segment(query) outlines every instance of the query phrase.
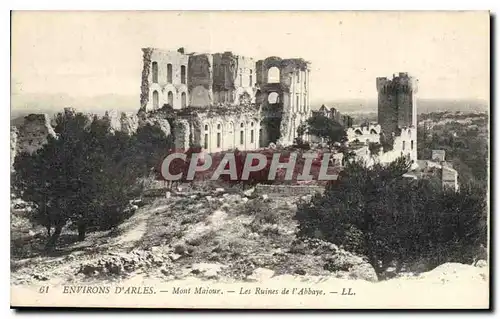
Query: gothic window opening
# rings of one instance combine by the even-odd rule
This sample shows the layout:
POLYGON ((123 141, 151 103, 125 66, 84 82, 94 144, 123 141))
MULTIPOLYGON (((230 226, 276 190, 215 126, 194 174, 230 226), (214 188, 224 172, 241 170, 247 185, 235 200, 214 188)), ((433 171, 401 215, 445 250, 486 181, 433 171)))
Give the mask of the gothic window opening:
POLYGON ((168 63, 170 64, 167 64, 167 81, 168 83, 172 83, 172 64, 168 63))
POLYGON ((152 79, 153 83, 158 83, 158 63, 156 62, 152 62, 152 79))
POLYGON ((182 65, 181 68, 181 82, 182 84, 186 84, 186 66, 182 65))

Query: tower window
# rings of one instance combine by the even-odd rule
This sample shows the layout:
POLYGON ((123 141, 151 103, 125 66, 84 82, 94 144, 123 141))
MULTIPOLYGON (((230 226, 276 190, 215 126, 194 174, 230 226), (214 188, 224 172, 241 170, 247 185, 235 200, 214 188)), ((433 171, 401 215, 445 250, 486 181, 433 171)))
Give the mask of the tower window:
POLYGON ((208 136, 207 132, 204 136, 204 148, 207 149, 208 149, 208 136))
POLYGON ((405 148, 405 141, 403 141, 402 144, 402 149, 404 152, 405 148))
POLYGON ((221 146, 221 134, 219 131, 217 134, 217 148, 220 148, 221 146))
POLYGON ((414 148, 414 142, 415 141, 411 140, 411 150, 415 149, 414 148))
POLYGON ((250 138, 250 143, 254 143, 254 130, 253 129, 249 132, 251 133, 250 138))
POLYGON ((240 132, 240 144, 243 145, 244 143, 244 132, 242 129, 240 132))

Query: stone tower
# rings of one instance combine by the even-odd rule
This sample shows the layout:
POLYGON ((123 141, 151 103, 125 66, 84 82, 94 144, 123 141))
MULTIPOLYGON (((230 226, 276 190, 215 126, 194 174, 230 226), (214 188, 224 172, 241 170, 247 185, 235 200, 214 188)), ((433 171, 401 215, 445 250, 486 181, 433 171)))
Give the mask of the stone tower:
POLYGON ((416 95, 418 88, 418 80, 407 73, 399 73, 398 77, 394 74, 392 79, 381 77, 377 78, 378 104, 378 122, 385 133, 395 133, 397 129, 417 127, 417 110, 416 95))
MULTIPOLYGON (((410 76, 405 72, 401 72, 397 75, 393 75, 392 80, 385 77, 378 77, 376 80, 378 95, 378 122, 381 127, 381 131, 386 138, 403 137, 400 132, 410 132, 414 137, 410 139, 411 149, 410 154, 412 159, 416 159, 416 148, 417 110, 416 94, 418 90, 418 80, 414 77, 410 76)), ((403 144, 403 152, 407 142, 403 144)))
POLYGON ((256 65, 257 82, 256 103, 262 105, 263 115, 261 141, 261 146, 266 146, 271 142, 283 145, 291 145, 297 136, 297 128, 310 116, 309 87, 309 82, 311 63, 300 58, 284 59, 277 57, 269 57, 264 60, 257 61, 256 65))

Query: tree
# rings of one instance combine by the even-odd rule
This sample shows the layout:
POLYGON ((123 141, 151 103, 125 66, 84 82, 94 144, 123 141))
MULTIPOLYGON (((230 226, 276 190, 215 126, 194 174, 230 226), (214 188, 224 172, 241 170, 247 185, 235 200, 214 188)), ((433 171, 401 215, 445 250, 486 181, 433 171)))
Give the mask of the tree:
POLYGON ((306 130, 309 135, 314 135, 318 137, 326 139, 328 144, 332 145, 335 143, 344 143, 347 139, 347 135, 344 127, 340 124, 334 120, 330 118, 320 114, 315 114, 306 121, 306 130))
POLYGON ((316 196, 310 203, 304 203, 299 206, 296 215, 299 225, 299 236, 317 237, 343 246, 347 249, 366 256, 380 278, 389 266, 395 265, 397 270, 415 261, 423 259, 427 260, 429 269, 446 261, 472 262, 471 249, 481 243, 486 245, 486 204, 483 195, 479 190, 471 188, 459 193, 442 190, 441 185, 425 178, 417 181, 404 178, 403 174, 408 171, 410 164, 406 159, 401 158, 385 167, 378 164, 368 168, 357 162, 348 163, 336 182, 328 185, 323 195, 316 196))
MULTIPOLYGON (((106 229, 120 223, 128 216, 125 210, 131 197, 140 194, 141 188, 136 179, 148 172, 148 166, 158 160, 151 154, 158 154, 153 148, 164 147, 146 143, 148 139, 140 133, 130 136, 121 132, 111 133, 109 123, 94 117, 93 119, 80 113, 66 112, 57 115, 55 129, 58 138, 49 137, 47 144, 31 156, 27 154, 19 154, 14 164, 15 171, 13 183, 15 192, 24 200, 34 204, 35 208, 31 217, 32 221, 46 227, 50 237, 47 243, 47 248, 54 248, 64 226, 69 223, 78 230, 79 239, 83 240, 90 228, 97 227, 106 229)), ((156 141, 162 140, 157 136, 156 141)))

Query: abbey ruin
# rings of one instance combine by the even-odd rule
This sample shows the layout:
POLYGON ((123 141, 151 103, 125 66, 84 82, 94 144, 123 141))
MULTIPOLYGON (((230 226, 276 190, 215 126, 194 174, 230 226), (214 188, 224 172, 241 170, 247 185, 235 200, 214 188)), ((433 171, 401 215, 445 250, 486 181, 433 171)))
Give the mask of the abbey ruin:
POLYGON ((297 128, 310 116, 309 89, 310 63, 302 59, 284 59, 277 57, 270 57, 256 62, 253 58, 236 55, 231 52, 215 53, 185 53, 183 47, 174 52, 151 48, 143 48, 143 69, 141 83, 141 112, 154 112, 163 108, 169 109, 173 122, 173 132, 177 149, 186 149, 191 145, 200 145, 208 152, 217 152, 232 149, 249 150, 266 147, 271 143, 283 145, 291 145, 297 136, 297 128))

